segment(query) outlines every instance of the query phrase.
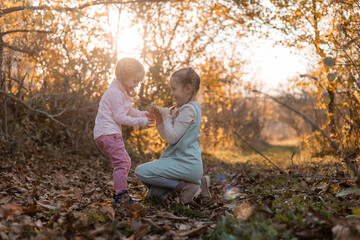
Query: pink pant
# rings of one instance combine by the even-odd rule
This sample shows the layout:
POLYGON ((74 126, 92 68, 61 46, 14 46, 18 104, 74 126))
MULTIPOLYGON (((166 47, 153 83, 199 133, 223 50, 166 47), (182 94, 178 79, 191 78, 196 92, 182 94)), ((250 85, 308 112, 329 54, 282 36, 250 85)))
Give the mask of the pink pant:
POLYGON ((105 155, 109 157, 112 162, 114 168, 113 173, 114 185, 114 189, 117 194, 125 190, 126 190, 127 178, 131 164, 131 160, 127 152, 126 153, 124 142, 122 136, 119 134, 112 134, 110 135, 103 135, 95 139, 95 142, 98 147, 105 155))

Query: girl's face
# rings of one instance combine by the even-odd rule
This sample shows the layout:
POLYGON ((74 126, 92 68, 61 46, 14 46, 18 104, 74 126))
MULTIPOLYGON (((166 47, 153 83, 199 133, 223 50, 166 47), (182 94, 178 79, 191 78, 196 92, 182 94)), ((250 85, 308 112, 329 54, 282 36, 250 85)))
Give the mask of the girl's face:
POLYGON ((123 85, 125 89, 129 95, 133 95, 134 91, 135 93, 135 89, 139 84, 139 83, 143 81, 144 77, 144 74, 142 73, 138 73, 131 76, 127 76, 124 80, 126 81, 123 81, 123 85))
POLYGON ((187 103, 187 102, 190 98, 192 94, 192 88, 189 83, 185 86, 183 85, 179 79, 172 77, 170 80, 171 96, 174 98, 176 107, 180 107, 185 104, 187 103))

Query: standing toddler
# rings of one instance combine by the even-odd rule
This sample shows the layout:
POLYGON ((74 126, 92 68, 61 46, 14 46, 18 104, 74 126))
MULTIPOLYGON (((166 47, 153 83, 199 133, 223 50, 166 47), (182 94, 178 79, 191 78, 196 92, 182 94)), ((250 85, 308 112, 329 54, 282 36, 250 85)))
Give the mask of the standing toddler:
POLYGON ((125 148, 124 141, 122 137, 121 125, 141 127, 149 127, 153 123, 148 112, 144 111, 140 111, 132 107, 132 99, 136 94, 134 90, 138 85, 144 79, 145 73, 143 65, 137 60, 133 58, 124 58, 118 61, 115 71, 115 78, 103 96, 100 102, 95 122, 94 135, 95 142, 97 146, 103 153, 109 157, 112 163, 113 167, 114 192, 112 202, 117 205, 124 202, 125 196, 129 196, 129 201, 132 205, 133 199, 128 195, 127 186, 127 178, 131 164, 131 160, 125 148))

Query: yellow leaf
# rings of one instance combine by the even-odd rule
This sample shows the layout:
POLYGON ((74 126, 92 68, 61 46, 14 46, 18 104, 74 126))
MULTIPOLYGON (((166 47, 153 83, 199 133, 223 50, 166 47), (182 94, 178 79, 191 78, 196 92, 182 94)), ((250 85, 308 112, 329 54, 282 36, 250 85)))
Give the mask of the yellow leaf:
POLYGON ((360 209, 354 209, 353 208, 352 213, 357 215, 357 218, 360 218, 360 209))

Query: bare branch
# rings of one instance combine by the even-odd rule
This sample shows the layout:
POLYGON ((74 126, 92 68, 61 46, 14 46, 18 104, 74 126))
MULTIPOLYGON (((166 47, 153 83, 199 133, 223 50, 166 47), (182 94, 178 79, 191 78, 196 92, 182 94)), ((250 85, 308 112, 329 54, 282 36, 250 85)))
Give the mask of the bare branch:
POLYGON ((5 32, 0 33, 0 36, 3 36, 9 34, 22 32, 23 33, 54 33, 54 31, 37 30, 22 30, 18 29, 20 30, 13 30, 5 32))
POLYGON ((9 45, 3 42, 1 43, 0 44, 0 45, 4 45, 3 46, 18 52, 26 53, 32 55, 34 52, 30 50, 27 50, 19 48, 15 46, 9 45))
MULTIPOLYGON (((348 54, 341 44, 338 42, 334 35, 332 35, 333 38, 336 43, 340 46, 341 50, 345 53, 346 57, 352 64, 355 69, 355 70, 358 74, 359 77, 360 75, 360 73, 357 67, 357 66, 352 59, 348 54)), ((358 88, 360 88, 360 84, 354 77, 354 80, 358 88)))
MULTIPOLYGON (((71 129, 63 123, 53 117, 57 115, 51 115, 46 112, 41 110, 35 109, 30 106, 23 101, 3 91, 0 91, 0 94, 4 95, 4 96, 13 100, 14 101, 19 103, 30 110, 34 112, 40 113, 41 114, 58 124, 67 129, 71 129)), ((62 114, 61 112, 60 114, 62 114)))
POLYGON ((0 16, 11 13, 26 10, 36 11, 37 10, 52 10, 60 12, 67 11, 76 11, 89 7, 99 5, 121 4, 145 3, 146 2, 166 2, 170 0, 135 0, 133 1, 125 1, 127 2, 121 1, 99 1, 89 2, 79 6, 80 7, 53 7, 44 5, 40 6, 25 6, 13 7, 5 9, 1 9, 0 12, 0 16))

